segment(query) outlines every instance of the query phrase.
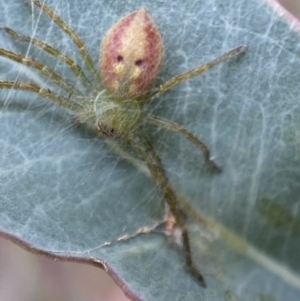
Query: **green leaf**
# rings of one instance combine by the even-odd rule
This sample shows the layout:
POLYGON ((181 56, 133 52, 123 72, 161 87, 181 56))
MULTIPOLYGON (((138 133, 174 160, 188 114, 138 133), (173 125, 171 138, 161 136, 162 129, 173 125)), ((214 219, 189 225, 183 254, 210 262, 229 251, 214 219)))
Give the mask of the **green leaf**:
MULTIPOLYGON (((147 175, 124 159, 88 127, 79 126, 68 112, 30 93, 4 90, 0 92, 1 115, 0 148, 0 227, 1 235, 32 251, 61 259, 103 265, 111 276, 133 300, 281 300, 299 300, 300 282, 299 246, 300 242, 300 212, 299 207, 300 183, 300 53, 299 22, 293 20, 271 1, 238 1, 230 0, 153 2, 129 1, 125 5, 120 2, 84 0, 63 1, 49 0, 48 4, 83 38, 96 64, 101 40, 110 26, 122 16, 140 6, 146 6, 161 30, 165 44, 165 61, 158 83, 212 59, 232 48, 242 44, 249 44, 249 50, 246 54, 222 63, 200 77, 192 79, 170 90, 149 106, 149 111, 182 124, 209 146, 216 161, 224 169, 221 175, 210 175, 205 168, 201 153, 179 135, 152 127, 147 128, 146 133, 162 160, 172 185, 181 196, 189 219, 193 257, 197 266, 206 278, 208 288, 202 289, 184 269, 184 258, 180 247, 160 233, 153 233, 101 248, 102 244, 151 225, 163 218, 164 204, 161 194, 147 175)), ((74 44, 54 23, 25 1, 1 2, 0 24, 10 27, 23 34, 40 38, 71 56, 78 62, 82 61, 74 44)), ((15 42, 1 31, 0 46, 18 53, 28 54, 51 67, 72 82, 71 72, 65 66, 32 46, 15 42)), ((25 81, 29 79, 44 87, 47 81, 35 72, 0 58, 0 79, 25 81)))

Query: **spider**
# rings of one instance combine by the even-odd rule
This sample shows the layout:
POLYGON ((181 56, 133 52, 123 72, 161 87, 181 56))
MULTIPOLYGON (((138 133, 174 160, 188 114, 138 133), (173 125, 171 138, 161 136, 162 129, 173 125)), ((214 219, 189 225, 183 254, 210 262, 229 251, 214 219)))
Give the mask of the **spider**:
POLYGON ((28 0, 44 13, 72 39, 82 57, 86 72, 72 58, 41 40, 24 36, 7 27, 1 28, 8 34, 16 40, 31 44, 43 50, 52 56, 66 64, 78 80, 78 85, 73 86, 50 68, 30 57, 25 56, 0 48, 0 56, 27 66, 34 69, 66 93, 61 95, 48 88, 40 87, 31 82, 5 81, 0 81, 0 89, 10 89, 28 91, 32 92, 66 109, 71 113, 82 123, 94 123, 95 130, 101 134, 112 139, 119 138, 128 143, 132 149, 146 165, 154 182, 159 188, 180 231, 187 269, 202 287, 206 286, 203 276, 196 268, 192 259, 189 236, 185 223, 184 215, 180 207, 175 193, 169 182, 163 167, 161 160, 146 137, 140 130, 141 123, 148 123, 180 134, 203 152, 206 164, 215 171, 222 171, 210 157, 209 148, 185 128, 177 123, 147 113, 144 108, 144 104, 156 98, 178 84, 202 73, 223 61, 246 51, 248 46, 242 45, 209 62, 174 77, 161 84, 156 88, 151 88, 162 66, 164 47, 159 30, 145 8, 140 8, 120 19, 108 32, 104 38, 100 50, 100 67, 98 72, 88 51, 80 37, 49 7, 37 0, 28 0), (86 71, 90 72, 88 77, 86 71))

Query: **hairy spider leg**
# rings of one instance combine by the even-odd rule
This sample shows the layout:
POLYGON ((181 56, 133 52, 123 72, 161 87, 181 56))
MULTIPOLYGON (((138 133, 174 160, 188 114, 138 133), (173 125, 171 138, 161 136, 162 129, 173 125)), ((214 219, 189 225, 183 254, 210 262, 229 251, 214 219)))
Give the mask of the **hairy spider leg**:
POLYGON ((48 44, 41 40, 36 38, 32 38, 27 36, 21 35, 15 31, 7 27, 0 27, 3 30, 18 42, 21 42, 31 44, 43 50, 52 56, 56 58, 67 65, 69 68, 80 81, 83 86, 86 87, 90 87, 90 82, 85 75, 84 72, 80 66, 71 58, 57 49, 48 44))
POLYGON ((84 63, 86 67, 91 73, 94 77, 98 77, 98 73, 96 69, 94 68, 94 64, 92 59, 84 43, 81 38, 77 35, 75 31, 71 29, 71 27, 66 24, 52 9, 44 4, 37 0, 25 0, 28 2, 32 3, 45 13, 52 21, 56 23, 56 25, 60 27, 73 41, 77 47, 79 52, 83 59, 84 63))
POLYGON ((75 113, 78 113, 82 111, 83 107, 83 106, 77 103, 71 102, 66 98, 55 93, 50 91, 50 89, 44 89, 39 87, 39 86, 29 83, 22 82, 4 81, 0 81, 0 89, 10 89, 27 91, 32 92, 59 105, 75 113))
POLYGON ((223 61, 233 57, 241 53, 243 53, 247 51, 248 47, 248 45, 242 45, 229 51, 209 62, 201 65, 188 71, 174 77, 166 81, 159 86, 158 89, 154 90, 153 95, 152 93, 151 99, 155 98, 162 94, 168 90, 184 81, 201 74, 202 73, 208 70, 214 66, 222 62, 223 61))
POLYGON ((80 95, 83 95, 82 92, 75 88, 64 80, 63 78, 56 73, 50 68, 35 60, 29 57, 26 57, 22 55, 18 54, 15 53, 2 48, 0 48, 0 56, 32 68, 36 69, 40 74, 48 79, 52 80, 55 84, 67 91, 69 93, 74 93, 74 92, 80 95))
POLYGON ((185 261, 187 269, 191 274, 197 281, 201 286, 206 287, 204 279, 200 272, 198 271, 193 262, 192 257, 190 245, 189 235, 185 225, 184 216, 183 212, 178 206, 178 201, 175 193, 171 187, 168 180, 163 168, 162 163, 159 157, 155 152, 150 143, 142 136, 137 133, 136 135, 132 135, 128 138, 131 145, 135 151, 143 160, 146 164, 151 174, 152 179, 158 186, 162 192, 166 201, 170 208, 171 213, 173 214, 175 218, 177 223, 181 230, 182 240, 185 256, 185 261))
POLYGON ((197 138, 191 133, 189 131, 179 124, 168 120, 147 114, 145 117, 147 123, 148 122, 149 123, 168 130, 182 134, 184 137, 201 150, 204 156, 205 162, 213 171, 221 172, 221 168, 217 166, 215 162, 210 158, 210 152, 208 148, 202 141, 197 138))

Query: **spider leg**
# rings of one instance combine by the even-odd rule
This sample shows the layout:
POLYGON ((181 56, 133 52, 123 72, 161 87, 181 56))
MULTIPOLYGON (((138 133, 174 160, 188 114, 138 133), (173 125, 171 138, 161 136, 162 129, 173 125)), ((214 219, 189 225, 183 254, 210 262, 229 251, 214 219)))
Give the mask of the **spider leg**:
POLYGON ((153 92, 151 99, 157 97, 173 87, 190 78, 197 76, 223 61, 235 56, 246 51, 247 51, 248 47, 247 45, 242 45, 229 51, 209 62, 192 69, 179 75, 175 76, 172 78, 161 84, 158 89, 153 92))
POLYGON ((142 159, 146 164, 150 172, 152 178, 162 192, 165 200, 169 206, 171 212, 174 216, 177 223, 181 231, 183 247, 184 248, 186 268, 202 287, 206 287, 204 279, 200 272, 198 271, 193 262, 192 257, 190 245, 189 235, 185 223, 184 216, 182 210, 178 206, 178 201, 176 197, 175 193, 171 187, 167 178, 165 174, 163 166, 161 160, 155 152, 150 143, 142 136, 137 134, 132 134, 134 135, 129 136, 129 141, 131 145, 136 152, 142 159))
POLYGON ((39 86, 29 83, 24 82, 4 81, 0 81, 0 90, 3 89, 21 90, 26 91, 32 92, 59 105, 75 113, 80 113, 82 110, 83 106, 77 103, 71 102, 66 98, 55 93, 48 89, 44 89, 39 87, 39 86))
POLYGON ((97 71, 95 70, 93 61, 84 43, 78 35, 70 27, 49 7, 37 0, 25 0, 32 3, 36 6, 41 10, 67 34, 73 41, 77 47, 82 57, 86 67, 91 72, 93 76, 97 76, 97 71))
POLYGON ((24 65, 35 69, 42 75, 47 78, 52 80, 55 84, 64 89, 69 93, 72 94, 76 93, 82 95, 82 92, 75 88, 64 80, 63 78, 56 73, 50 68, 35 60, 29 57, 27 57, 23 56, 2 48, 0 48, 0 56, 24 65))
POLYGON ((164 119, 155 116, 155 117, 148 114, 148 115, 145 116, 147 122, 149 123, 168 130, 182 134, 183 136, 202 151, 206 164, 215 171, 220 172, 221 172, 221 168, 217 166, 215 162, 210 158, 210 152, 208 148, 202 141, 195 137, 195 136, 182 126, 177 123, 164 119))
POLYGON ((19 34, 13 30, 7 27, 0 27, 0 29, 2 29, 14 39, 17 41, 32 44, 41 49, 45 51, 49 54, 53 56, 67 65, 70 69, 80 81, 84 87, 88 87, 90 86, 90 82, 89 81, 86 77, 83 71, 80 67, 73 59, 59 51, 59 50, 53 47, 41 40, 35 38, 31 38, 27 36, 24 36, 19 34))

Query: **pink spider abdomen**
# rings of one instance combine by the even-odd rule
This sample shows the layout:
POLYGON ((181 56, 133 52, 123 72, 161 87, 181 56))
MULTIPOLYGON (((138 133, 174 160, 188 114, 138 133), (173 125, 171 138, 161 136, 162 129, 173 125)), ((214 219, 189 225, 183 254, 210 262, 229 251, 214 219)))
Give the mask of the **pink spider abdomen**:
POLYGON ((160 70, 163 57, 163 41, 156 25, 144 7, 139 9, 127 15, 121 19, 114 25, 110 29, 104 37, 100 51, 100 73, 103 85, 112 95, 121 98, 135 98, 141 95, 150 89, 160 70))

